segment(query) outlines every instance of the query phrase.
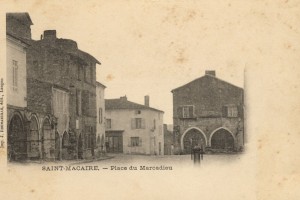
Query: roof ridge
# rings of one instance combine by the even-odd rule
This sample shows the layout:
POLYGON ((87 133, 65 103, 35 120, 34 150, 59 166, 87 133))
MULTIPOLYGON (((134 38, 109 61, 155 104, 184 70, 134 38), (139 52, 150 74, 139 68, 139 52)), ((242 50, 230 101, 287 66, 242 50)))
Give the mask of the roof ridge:
POLYGON ((176 88, 171 90, 171 92, 172 92, 185 86, 193 82, 201 79, 205 77, 210 77, 216 79, 225 83, 231 85, 235 87, 243 90, 243 88, 235 85, 229 82, 219 78, 215 76, 208 75, 204 75, 202 76, 197 78, 191 81, 176 88))

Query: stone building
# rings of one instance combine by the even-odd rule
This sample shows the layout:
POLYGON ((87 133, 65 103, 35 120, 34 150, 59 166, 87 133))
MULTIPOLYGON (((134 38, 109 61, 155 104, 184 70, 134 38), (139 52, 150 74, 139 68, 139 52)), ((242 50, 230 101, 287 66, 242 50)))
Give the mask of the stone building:
MULTIPOLYGON (((27 106, 28 95, 27 94, 27 50, 30 46, 31 42, 31 25, 33 25, 32 21, 28 13, 6 13, 6 57, 7 64, 6 69, 7 99, 7 109, 8 151, 8 161, 15 161, 40 158, 41 146, 39 142, 37 133, 38 127, 38 123, 36 119, 36 114, 30 111, 27 106)), ((47 118, 53 120, 53 116, 49 114, 47 118)))
POLYGON ((65 39, 57 39, 55 30, 51 30, 45 31, 41 39, 36 41, 31 39, 31 28, 32 22, 28 13, 8 13, 6 17, 7 25, 7 82, 8 94, 7 98, 8 106, 8 156, 9 160, 39 159, 48 160, 54 160, 84 158, 95 156, 96 140, 97 111, 96 106, 96 65, 101 63, 92 56, 87 53, 79 50, 76 41, 65 39))
POLYGON ((164 155, 163 119, 164 112, 149 106, 149 96, 145 96, 145 104, 143 105, 128 101, 126 96, 116 99, 109 99, 105 100, 106 124, 106 152, 133 154, 162 155, 164 155))
POLYGON ((87 158, 95 155, 96 141, 96 126, 97 122, 96 105, 96 65, 101 63, 89 54, 79 49, 75 41, 68 39, 57 39, 55 30, 45 30, 40 40, 33 41, 27 51, 27 108, 37 115, 36 117, 39 123, 37 132, 40 140, 43 159, 66 159, 87 158), (46 116, 45 120, 39 113, 45 114, 49 113, 55 117, 55 121, 53 124, 46 116))
POLYGON ((105 101, 104 97, 105 91, 106 86, 105 86, 99 82, 96 82, 96 91, 97 117, 97 123, 96 130, 97 144, 98 152, 100 153, 105 152, 105 101))
POLYGON ((225 152, 241 150, 244 144, 244 116, 243 112, 244 108, 244 102, 243 98, 244 93, 242 88, 235 86, 216 77, 215 71, 206 71, 205 75, 182 86, 172 90, 173 96, 173 118, 175 139, 174 141, 177 153, 190 153, 192 147, 196 145, 201 144, 205 146, 207 151, 212 151, 225 152))

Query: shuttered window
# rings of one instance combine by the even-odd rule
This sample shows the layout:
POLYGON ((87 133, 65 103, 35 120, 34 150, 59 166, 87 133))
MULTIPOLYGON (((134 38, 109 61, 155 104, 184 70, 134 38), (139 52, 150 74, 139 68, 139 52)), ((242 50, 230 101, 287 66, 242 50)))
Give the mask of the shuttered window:
POLYGON ((195 117, 194 112, 194 106, 192 105, 188 105, 186 106, 182 106, 178 107, 177 113, 179 118, 193 118, 195 117))
POLYGON ((134 118, 132 119, 131 120, 131 128, 134 129, 145 129, 145 119, 141 118, 134 118))
POLYGON ((228 106, 223 106, 222 111, 222 115, 223 117, 227 117, 231 118, 238 117, 239 115, 239 110, 237 106, 233 105, 226 105, 228 106))
POLYGON ((133 147, 143 146, 142 145, 142 138, 138 137, 130 137, 130 139, 128 143, 128 146, 133 147))

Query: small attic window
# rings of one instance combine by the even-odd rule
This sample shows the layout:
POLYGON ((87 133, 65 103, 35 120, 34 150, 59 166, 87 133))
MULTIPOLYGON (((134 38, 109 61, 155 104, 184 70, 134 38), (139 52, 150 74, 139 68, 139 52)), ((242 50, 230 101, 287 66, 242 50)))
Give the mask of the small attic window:
POLYGON ((135 110, 135 114, 141 114, 141 110, 135 110))

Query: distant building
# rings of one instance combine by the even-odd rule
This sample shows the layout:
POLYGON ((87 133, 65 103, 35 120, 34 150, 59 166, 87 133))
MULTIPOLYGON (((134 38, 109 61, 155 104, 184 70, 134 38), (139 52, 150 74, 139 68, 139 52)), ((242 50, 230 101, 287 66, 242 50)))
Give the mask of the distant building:
POLYGON ((37 136, 35 133, 36 127, 35 130, 30 122, 34 117, 31 112, 27 109, 27 73, 26 58, 27 50, 30 45, 31 35, 31 26, 33 24, 28 13, 6 13, 6 54, 7 58, 6 71, 7 97, 7 102, 8 136, 8 161, 23 160, 30 158, 39 157, 39 149, 35 139, 37 136))
POLYGON ((176 89, 172 90, 173 96, 173 119, 174 126, 175 142, 177 153, 189 153, 193 147, 200 143, 207 147, 207 150, 228 152, 242 149, 244 144, 244 116, 243 112, 244 108, 244 92, 242 88, 235 86, 216 77, 215 71, 206 71, 205 75, 176 89))
POLYGON ((149 96, 145 96, 145 104, 143 105, 128 101, 126 96, 116 99, 109 99, 105 100, 106 124, 106 152, 133 154, 164 155, 163 120, 163 111, 153 108, 149 106, 149 96))
POLYGON ((168 129, 168 125, 166 124, 163 125, 164 129, 164 155, 172 155, 174 150, 174 139, 173 132, 168 129))
POLYGON ((105 94, 105 90, 106 86, 105 86, 99 82, 96 82, 96 101, 97 107, 96 105, 97 111, 97 123, 96 130, 97 144, 98 152, 104 152, 105 150, 105 98, 104 100, 105 94))

